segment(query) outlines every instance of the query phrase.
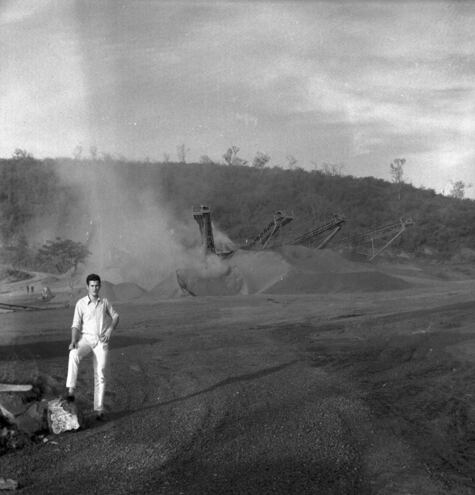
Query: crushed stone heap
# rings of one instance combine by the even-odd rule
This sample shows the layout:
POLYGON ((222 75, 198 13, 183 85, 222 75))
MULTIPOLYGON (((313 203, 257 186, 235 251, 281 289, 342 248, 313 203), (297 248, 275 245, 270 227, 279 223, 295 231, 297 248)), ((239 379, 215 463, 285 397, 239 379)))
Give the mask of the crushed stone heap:
POLYGON ((335 252, 327 249, 317 250, 299 246, 284 246, 278 249, 257 251, 238 250, 231 257, 222 259, 212 255, 207 258, 209 263, 181 269, 160 282, 149 292, 150 296, 167 298, 181 295, 208 296, 242 295, 263 293, 278 294, 300 294, 346 292, 366 292, 404 289, 410 287, 409 283, 400 278, 382 273, 369 263, 352 262, 335 252))

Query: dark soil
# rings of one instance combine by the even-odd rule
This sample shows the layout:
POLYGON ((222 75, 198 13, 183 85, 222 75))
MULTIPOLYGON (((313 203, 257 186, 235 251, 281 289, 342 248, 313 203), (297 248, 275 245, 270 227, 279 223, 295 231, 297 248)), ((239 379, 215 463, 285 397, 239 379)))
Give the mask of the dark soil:
MULTIPOLYGON (((423 306, 415 299, 404 308, 388 303, 380 314, 348 303, 336 305, 331 317, 330 303, 317 305, 312 299, 271 298, 182 300, 152 305, 119 305, 122 321, 112 344, 107 402, 109 412, 107 422, 96 422, 92 416, 92 363, 84 361, 76 400, 87 416, 85 430, 48 437, 48 442, 30 445, 2 456, 0 476, 19 480, 24 494, 92 493, 111 494, 265 494, 270 493, 336 495, 416 493, 420 495, 475 494, 475 396, 472 392, 475 348, 472 324, 475 316, 474 301, 444 306, 423 306)), ((59 393, 65 379, 71 310, 0 315, 4 329, 19 328, 16 346, 0 348, 2 375, 12 381, 24 382, 33 375, 50 377, 49 393, 59 393)))

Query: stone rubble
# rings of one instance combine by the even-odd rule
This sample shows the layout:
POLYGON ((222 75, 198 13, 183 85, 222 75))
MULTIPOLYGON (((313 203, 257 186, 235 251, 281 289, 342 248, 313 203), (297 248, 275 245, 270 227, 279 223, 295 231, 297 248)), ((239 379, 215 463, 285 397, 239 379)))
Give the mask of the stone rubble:
POLYGON ((48 412, 47 416, 48 420, 48 425, 51 432, 55 434, 59 434, 66 431, 77 430, 81 427, 83 422, 82 417, 75 403, 73 402, 69 402, 64 399, 53 399, 48 402, 48 412))
POLYGON ((6 478, 0 477, 0 490, 14 490, 18 489, 18 482, 15 480, 8 478, 6 478))

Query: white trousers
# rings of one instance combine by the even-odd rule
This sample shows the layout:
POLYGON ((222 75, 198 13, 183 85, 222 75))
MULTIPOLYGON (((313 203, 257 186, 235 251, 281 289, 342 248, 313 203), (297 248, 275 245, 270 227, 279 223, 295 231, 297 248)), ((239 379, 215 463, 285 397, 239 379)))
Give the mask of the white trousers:
POLYGON ((77 381, 79 364, 84 357, 93 352, 94 388, 94 411, 103 411, 104 407, 104 400, 106 380, 105 372, 106 370, 108 354, 108 343, 96 342, 98 343, 92 343, 83 337, 78 343, 77 348, 71 350, 69 354, 68 371, 66 387, 75 389, 77 381))

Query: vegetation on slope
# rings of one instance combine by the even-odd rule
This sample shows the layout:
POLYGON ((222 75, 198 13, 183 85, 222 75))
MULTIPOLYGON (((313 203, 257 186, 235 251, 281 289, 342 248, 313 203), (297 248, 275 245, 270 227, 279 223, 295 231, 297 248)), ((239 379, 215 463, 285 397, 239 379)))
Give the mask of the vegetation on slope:
POLYGON ((347 235, 368 231, 398 221, 401 217, 414 219, 415 227, 407 230, 398 245, 399 249, 418 255, 430 250, 441 259, 449 259, 463 248, 475 248, 475 201, 445 197, 429 189, 420 189, 404 183, 398 184, 370 177, 364 178, 329 174, 322 171, 287 170, 276 168, 208 163, 191 164, 179 163, 150 163, 107 160, 103 161, 60 159, 37 160, 27 156, 0 161, 0 239, 4 261, 7 254, 23 264, 34 264, 36 260, 29 237, 29 227, 36 218, 53 218, 57 230, 51 237, 64 236, 65 231, 74 233, 74 222, 89 190, 107 194, 111 183, 121 184, 120 195, 124 194, 130 199, 147 193, 153 201, 164 207, 179 220, 190 222, 192 205, 204 204, 212 207, 213 222, 238 245, 258 234, 270 221, 275 210, 282 210, 294 217, 294 221, 285 228, 285 236, 289 239, 323 223, 334 214, 345 216, 346 222, 342 231, 331 244, 341 246, 347 235), (85 178, 82 188, 64 178, 73 175, 85 178))

